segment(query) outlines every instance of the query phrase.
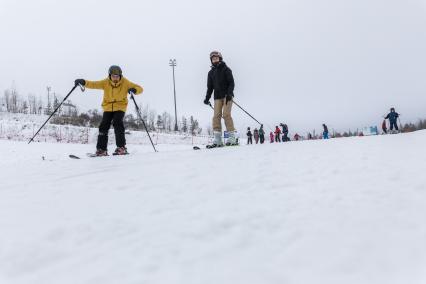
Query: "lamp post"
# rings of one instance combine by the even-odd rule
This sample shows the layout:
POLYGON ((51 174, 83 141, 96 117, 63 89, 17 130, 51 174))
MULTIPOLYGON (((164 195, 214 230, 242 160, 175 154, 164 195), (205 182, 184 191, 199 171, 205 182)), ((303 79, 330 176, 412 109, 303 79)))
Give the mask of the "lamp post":
POLYGON ((177 115, 176 98, 175 78, 175 71, 176 63, 176 59, 170 59, 169 62, 169 66, 171 66, 173 71, 173 82, 174 96, 175 114, 175 125, 174 130, 177 131, 178 131, 177 118, 178 120, 177 115))

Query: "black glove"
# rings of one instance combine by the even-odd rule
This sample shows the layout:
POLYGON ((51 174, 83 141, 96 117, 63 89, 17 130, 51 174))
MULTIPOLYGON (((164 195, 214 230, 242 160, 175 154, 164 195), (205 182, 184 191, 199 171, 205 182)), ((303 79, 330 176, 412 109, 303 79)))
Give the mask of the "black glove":
POLYGON ((209 105, 210 103, 209 99, 207 98, 205 98, 204 103, 204 104, 209 105))
POLYGON ((228 94, 226 97, 226 105, 230 100, 231 102, 234 96, 233 94, 228 94))
POLYGON ((80 85, 85 86, 86 82, 84 79, 76 79, 75 82, 76 87, 78 85, 80 85))
POLYGON ((128 91, 128 93, 135 94, 137 93, 135 92, 137 92, 135 88, 129 88, 128 91))

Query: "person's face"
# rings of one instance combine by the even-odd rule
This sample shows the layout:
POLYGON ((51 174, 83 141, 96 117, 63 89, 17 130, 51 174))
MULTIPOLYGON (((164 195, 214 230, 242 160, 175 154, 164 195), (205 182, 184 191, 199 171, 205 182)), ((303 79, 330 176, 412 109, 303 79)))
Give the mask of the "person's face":
POLYGON ((219 63, 220 59, 218 56, 213 56, 212 59, 212 63, 215 64, 219 63))
POLYGON ((117 83, 120 81, 120 75, 116 75, 112 74, 111 77, 112 82, 117 83))

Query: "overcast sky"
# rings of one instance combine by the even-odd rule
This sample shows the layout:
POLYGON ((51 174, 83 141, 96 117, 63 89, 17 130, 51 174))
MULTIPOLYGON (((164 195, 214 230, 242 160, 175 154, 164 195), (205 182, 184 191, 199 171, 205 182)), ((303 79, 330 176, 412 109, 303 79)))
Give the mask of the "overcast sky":
MULTIPOLYGON (((173 92, 171 68, 168 64, 170 58, 176 58, 178 116, 194 114, 204 127, 211 122, 212 111, 202 103, 205 95, 207 73, 210 69, 209 52, 215 49, 222 51, 225 61, 233 71, 236 83, 235 100, 266 125, 271 127, 285 121, 292 130, 302 131, 321 128, 323 122, 336 129, 343 130, 381 123, 381 117, 394 105, 401 114, 403 122, 426 117, 426 0, 278 0, 274 1, 228 0, 207 1, 195 0, 158 0, 154 1, 120 0, 78 0, 68 1, 38 0, 0 0, 0 29, 1 41, 0 64, 0 91, 7 89, 14 83, 21 94, 46 94, 46 86, 63 95, 73 86, 74 79, 100 80, 106 77, 108 67, 113 64, 121 65, 126 77, 144 87, 145 92, 138 100, 148 104, 159 112, 166 110, 173 114, 173 92)), ((82 109, 99 108, 102 96, 99 91, 88 90, 84 93, 78 91, 70 98, 82 109)), ((234 108, 234 119, 239 129, 257 125, 238 109, 234 108)))

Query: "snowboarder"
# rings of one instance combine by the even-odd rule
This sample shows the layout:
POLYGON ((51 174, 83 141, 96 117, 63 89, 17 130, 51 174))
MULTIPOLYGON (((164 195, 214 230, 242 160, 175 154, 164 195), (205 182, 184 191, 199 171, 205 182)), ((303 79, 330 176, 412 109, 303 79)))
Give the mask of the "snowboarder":
POLYGON ((250 129, 250 127, 248 127, 247 130, 247 135, 246 133, 247 137, 247 144, 252 144, 252 137, 253 135, 250 129))
POLYGON ((222 127, 221 118, 223 117, 229 137, 226 144, 228 146, 237 144, 234 125, 231 115, 234 93, 233 93, 235 85, 232 71, 223 60, 222 54, 217 51, 210 52, 210 60, 212 64, 211 69, 208 74, 207 85, 207 90, 204 104, 209 105, 211 96, 214 90, 214 107, 213 128, 214 140, 211 147, 219 147, 223 146, 222 137, 222 127))
POLYGON ((259 130, 259 133, 260 143, 263 144, 265 140, 265 132, 263 128, 263 124, 262 124, 259 130))
POLYGON ((89 89, 98 89, 104 91, 103 102, 102 100, 103 113, 102 120, 99 127, 99 131, 96 148, 96 156, 107 156, 108 134, 112 122, 114 129, 117 148, 114 153, 116 155, 123 155, 128 153, 126 148, 125 131, 123 120, 127 109, 128 101, 127 94, 132 93, 136 95, 140 94, 144 91, 142 87, 130 81, 122 75, 122 69, 118 66, 114 65, 109 68, 108 77, 105 79, 98 81, 90 81, 83 79, 75 79, 75 85, 81 85, 89 89))
POLYGON ((254 139, 256 144, 258 144, 259 140, 259 130, 256 128, 255 127, 253 134, 254 139))
POLYGON ((385 118, 385 119, 389 119, 390 125, 390 131, 392 132, 395 127, 396 132, 397 131, 399 131, 399 129, 397 123, 397 119, 399 118, 399 114, 394 110, 396 109, 392 107, 390 110, 390 112, 385 118))
POLYGON ((329 134, 328 127, 324 124, 322 124, 323 128, 323 139, 329 139, 329 134))
POLYGON ((281 131, 279 127, 277 126, 276 125, 275 134, 275 142, 281 142, 281 139, 280 134, 281 136, 281 131))
POLYGON ((386 120, 387 119, 383 120, 382 125, 382 130, 384 134, 387 134, 387 129, 386 120))
POLYGON ((274 143, 274 134, 271 130, 270 135, 270 143, 274 143))

